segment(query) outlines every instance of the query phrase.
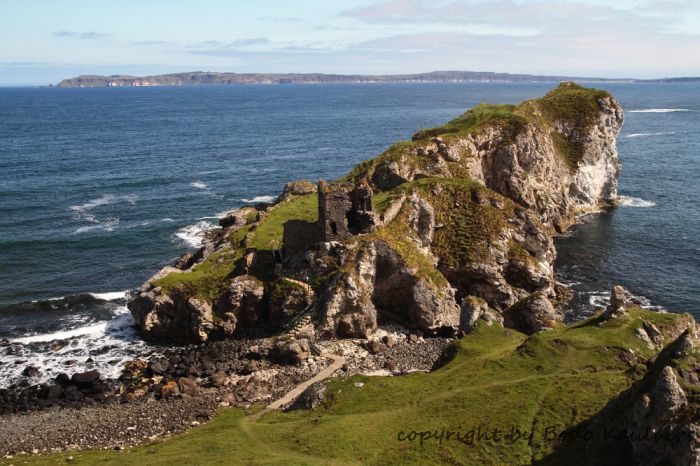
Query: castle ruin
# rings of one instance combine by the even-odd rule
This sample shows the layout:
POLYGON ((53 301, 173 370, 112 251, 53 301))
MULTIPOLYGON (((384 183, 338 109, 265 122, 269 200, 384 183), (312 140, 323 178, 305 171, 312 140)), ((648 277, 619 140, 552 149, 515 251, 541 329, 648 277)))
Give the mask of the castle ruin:
POLYGON ((374 230, 376 222, 375 215, 372 209, 372 201, 373 191, 367 179, 363 178, 355 184, 347 182, 333 182, 319 181, 318 186, 318 221, 313 223, 295 220, 288 221, 284 224, 283 245, 286 257, 308 247, 316 242, 340 241, 345 240, 355 235, 368 233, 374 230))

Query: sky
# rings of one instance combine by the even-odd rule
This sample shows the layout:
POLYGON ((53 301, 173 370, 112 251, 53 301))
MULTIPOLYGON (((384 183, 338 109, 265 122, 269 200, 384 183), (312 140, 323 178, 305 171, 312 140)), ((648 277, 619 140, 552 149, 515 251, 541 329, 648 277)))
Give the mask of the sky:
POLYGON ((347 0, 246 1, 194 0, 89 0, 0 0, 0 85, 43 85, 81 74, 130 74, 138 76, 187 71, 269 72, 314 72, 352 74, 398 74, 448 70, 485 71, 575 76, 652 78, 676 76, 700 76, 700 0, 347 0))

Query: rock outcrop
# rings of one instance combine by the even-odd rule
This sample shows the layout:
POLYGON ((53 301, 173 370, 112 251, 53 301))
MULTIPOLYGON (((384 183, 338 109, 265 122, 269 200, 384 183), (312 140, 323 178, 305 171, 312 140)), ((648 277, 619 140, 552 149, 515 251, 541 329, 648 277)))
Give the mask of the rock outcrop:
POLYGON ((445 126, 417 132, 410 146, 388 151, 376 160, 372 169, 374 183, 386 190, 421 177, 468 177, 537 213, 543 223, 563 232, 579 211, 599 208, 600 204, 613 203, 617 196, 617 178, 621 170, 614 141, 623 124, 623 113, 619 104, 607 93, 583 88, 573 83, 564 83, 541 99, 524 102, 517 107, 481 105, 445 126), (489 124, 490 119, 497 120, 494 124, 489 124))
POLYGON ((536 292, 507 309, 505 313, 505 325, 516 329, 524 333, 529 334, 553 328, 562 320, 562 316, 554 307, 547 297, 543 292, 536 292))
POLYGON ((459 330, 465 333, 469 333, 477 327, 479 320, 483 321, 486 325, 503 324, 503 318, 501 314, 489 307, 487 302, 481 298, 470 296, 466 296, 461 303, 461 312, 460 317, 459 330))
POLYGON ((208 233, 203 249, 180 259, 176 268, 167 268, 146 283, 129 307, 146 339, 181 343, 231 337, 243 329, 279 333, 314 325, 316 330, 304 334, 312 338, 369 338, 383 323, 396 323, 427 335, 451 335, 472 330, 478 320, 500 321, 530 333, 554 327, 562 317, 553 304, 561 301, 553 270, 556 253, 551 236, 566 229, 579 213, 611 203, 615 200, 620 167, 614 143, 623 121, 622 109, 609 93, 564 83, 541 98, 514 105, 481 105, 441 127, 418 131, 410 142, 399 143, 375 159, 358 165, 342 182, 320 183, 319 191, 308 181, 289 182, 275 204, 243 208, 227 213, 221 221, 222 228, 208 233), (299 287, 279 286, 286 277, 299 287))

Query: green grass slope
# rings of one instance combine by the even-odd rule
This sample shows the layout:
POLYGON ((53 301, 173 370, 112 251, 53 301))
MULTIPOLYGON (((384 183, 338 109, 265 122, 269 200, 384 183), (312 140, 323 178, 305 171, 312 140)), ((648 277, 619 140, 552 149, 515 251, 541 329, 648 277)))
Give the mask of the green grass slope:
POLYGON ((552 437, 591 417, 644 374, 645 365, 630 367, 621 356, 624 351, 632 348, 641 362, 656 353, 633 334, 645 321, 653 323, 666 334, 688 315, 660 314, 635 308, 625 317, 601 324, 597 318, 530 336, 483 325, 448 348, 442 366, 430 373, 418 373, 397 377, 360 377, 329 379, 326 404, 312 411, 272 412, 254 421, 244 410, 225 409, 209 424, 177 437, 121 452, 107 451, 74 452, 42 457, 28 457, 0 460, 0 464, 65 464, 71 455, 70 464, 242 464, 259 465, 394 464, 513 465, 544 461, 556 454, 558 464, 579 465, 583 458, 575 448, 569 453, 552 437))

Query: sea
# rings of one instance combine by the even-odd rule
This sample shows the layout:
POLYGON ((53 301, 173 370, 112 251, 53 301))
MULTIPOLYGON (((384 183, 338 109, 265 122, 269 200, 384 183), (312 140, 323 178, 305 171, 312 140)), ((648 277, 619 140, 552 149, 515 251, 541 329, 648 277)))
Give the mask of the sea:
MULTIPOLYGON (((396 141, 409 139, 416 130, 446 122, 480 102, 513 103, 543 95, 556 83, 458 83, 452 84, 345 84, 66 89, 44 88, 0 88, 0 387, 42 382, 58 374, 97 368, 107 377, 117 377, 126 360, 160 351, 139 340, 126 306, 129 295, 158 269, 200 245, 203 232, 216 226, 220 214, 238 206, 273 200, 290 179, 337 179, 362 160, 373 158, 396 141), (31 380, 21 374, 30 365, 39 369, 39 375, 31 380)), ((566 314, 571 319, 585 317, 607 301, 611 284, 623 284, 647 306, 662 312, 689 312, 700 318, 700 84, 605 83, 596 85, 613 93, 625 109, 625 124, 617 142, 622 165, 619 207, 587 216, 565 237, 558 238, 557 277, 577 293, 566 314)))

